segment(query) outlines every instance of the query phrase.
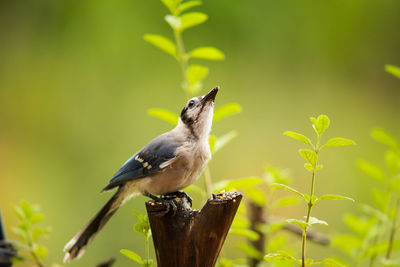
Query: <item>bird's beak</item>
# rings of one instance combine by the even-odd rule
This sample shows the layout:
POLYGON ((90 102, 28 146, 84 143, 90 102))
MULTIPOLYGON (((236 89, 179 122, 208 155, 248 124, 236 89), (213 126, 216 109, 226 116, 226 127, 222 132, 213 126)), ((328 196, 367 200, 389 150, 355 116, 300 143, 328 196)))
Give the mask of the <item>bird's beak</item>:
POLYGON ((205 95, 204 96, 201 101, 205 103, 210 101, 214 102, 216 95, 220 87, 218 86, 214 87, 211 91, 210 89, 210 92, 205 95))

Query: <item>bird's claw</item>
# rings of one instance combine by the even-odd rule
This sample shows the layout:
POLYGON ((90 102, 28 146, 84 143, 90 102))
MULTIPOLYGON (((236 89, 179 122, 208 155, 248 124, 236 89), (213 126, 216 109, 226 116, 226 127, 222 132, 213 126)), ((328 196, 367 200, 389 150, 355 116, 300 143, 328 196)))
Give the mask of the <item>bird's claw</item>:
POLYGON ((175 192, 169 193, 163 196, 163 199, 173 199, 177 197, 180 198, 185 198, 188 202, 190 205, 191 208, 192 206, 192 199, 186 192, 182 191, 177 191, 175 192))

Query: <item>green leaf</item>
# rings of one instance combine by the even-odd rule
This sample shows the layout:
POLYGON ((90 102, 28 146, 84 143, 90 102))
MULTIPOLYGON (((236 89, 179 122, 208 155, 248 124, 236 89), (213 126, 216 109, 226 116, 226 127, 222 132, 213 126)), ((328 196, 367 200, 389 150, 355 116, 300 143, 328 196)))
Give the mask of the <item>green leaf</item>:
POLYGON ((400 68, 396 66, 388 64, 386 65, 385 66, 385 70, 389 73, 400 79, 400 68))
POLYGON ((287 196, 282 198, 277 201, 277 206, 279 207, 283 207, 295 205, 299 203, 299 199, 297 197, 287 196))
POLYGON ((357 144, 353 141, 349 139, 341 138, 331 138, 333 139, 329 139, 326 144, 321 147, 321 149, 325 147, 337 147, 344 146, 355 145, 357 144))
POLYGON ((392 174, 398 173, 399 172, 400 164, 400 155, 399 153, 392 150, 388 150, 385 154, 385 161, 388 168, 392 174))
MULTIPOLYGON (((373 220, 376 218, 380 218, 378 219, 385 223, 384 224, 388 225, 391 220, 390 219, 387 214, 386 214, 379 210, 369 205, 364 204, 360 204, 359 207, 363 213, 365 213, 371 216, 372 221, 373 220)), ((376 224, 376 220, 375 222, 372 224, 376 224)))
POLYGON ((321 224, 327 226, 328 226, 328 223, 327 222, 323 220, 319 220, 319 219, 314 217, 310 217, 309 219, 309 223, 310 225, 317 224, 321 224))
POLYGON ((371 218, 372 219, 367 219, 348 213, 343 216, 344 223, 347 225, 348 228, 361 237, 363 237, 369 234, 370 230, 374 225, 375 221, 371 218))
POLYGON ((356 255, 354 254, 362 247, 363 241, 357 237, 353 235, 337 235, 333 240, 333 246, 334 246, 339 248, 348 255, 352 257, 356 255))
POLYGON ((214 47, 209 46, 205 47, 200 47, 195 49, 190 52, 189 56, 192 58, 196 58, 210 60, 224 60, 225 58, 225 56, 223 52, 216 48, 214 47))
POLYGON ((255 241, 259 239, 259 234, 256 232, 250 229, 242 228, 236 228, 232 227, 229 231, 229 234, 237 235, 245 237, 250 240, 255 241))
POLYGON ((314 173, 314 169, 313 165, 312 165, 309 163, 305 163, 304 165, 305 169, 306 169, 312 173, 313 171, 314 173))
POLYGON ((327 258, 320 262, 317 262, 310 265, 320 265, 328 267, 346 267, 346 266, 330 258, 327 258))
POLYGON ((370 134, 372 138, 379 142, 388 146, 392 148, 397 149, 398 147, 398 143, 396 139, 386 131, 384 129, 378 128, 376 128, 372 130, 370 134))
POLYGON ((301 263, 301 262, 291 255, 284 251, 279 251, 276 253, 270 253, 264 256, 264 260, 268 262, 275 263, 301 263))
POLYGON ((331 194, 327 194, 325 195, 324 195, 318 198, 315 203, 321 200, 327 200, 325 199, 336 200, 348 200, 354 202, 354 198, 353 200, 352 198, 339 195, 331 194))
POLYGON ((44 228, 36 227, 32 230, 31 235, 33 240, 36 241, 41 237, 44 235, 45 235, 51 232, 51 228, 50 227, 44 228))
POLYGON ((48 253, 48 252, 47 248, 41 245, 39 245, 35 247, 33 251, 37 258, 38 257, 39 259, 43 259, 47 257, 48 253))
MULTIPOLYGON (((314 166, 309 163, 305 163, 304 166, 307 170, 311 172, 311 173, 314 172, 314 166)), ((323 168, 323 165, 317 165, 315 170, 317 170, 317 171, 323 168)))
POLYGON ((262 253, 256 249, 252 246, 248 244, 244 243, 240 243, 235 246, 248 256, 255 259, 262 259, 262 253))
POLYGON ((299 152, 302 157, 308 162, 313 165, 315 165, 317 161, 318 157, 316 153, 315 152, 308 149, 300 149, 299 152))
POLYGON ((31 223, 34 224, 35 224, 44 220, 45 216, 44 218, 44 214, 40 213, 35 213, 37 214, 33 214, 30 220, 31 223))
POLYGON ((13 227, 12 225, 11 230, 12 232, 24 241, 26 242, 28 240, 27 233, 23 230, 17 227, 13 227))
POLYGON ((299 141, 309 145, 313 147, 313 145, 309 138, 308 138, 305 136, 301 134, 295 132, 287 131, 283 133, 285 134, 284 135, 288 136, 299 141))
POLYGON ((274 183, 285 184, 289 184, 291 180, 290 175, 289 177, 289 172, 286 168, 286 170, 281 170, 270 165, 266 165, 265 168, 266 175, 264 176, 265 181, 269 184, 274 183))
POLYGON ((188 67, 187 74, 188 81, 190 85, 194 85, 203 80, 207 76, 209 71, 207 67, 201 65, 197 65, 197 64, 195 65, 191 65, 188 67))
POLYGON ((317 119, 314 117, 310 117, 311 122, 315 125, 317 124, 317 119))
POLYGON ((246 194, 249 199, 256 204, 261 207, 264 207, 267 201, 264 192, 256 188, 250 188, 246 189, 246 194))
POLYGON ((181 24, 180 31, 183 31, 187 29, 195 26, 205 22, 208 18, 209 17, 205 14, 200 12, 188 12, 190 13, 186 13, 181 16, 181 24))
POLYGON ((238 103, 227 103, 229 104, 224 104, 224 105, 216 109, 215 108, 213 119, 214 122, 224 118, 241 112, 242 108, 241 107, 238 103))
POLYGON ((298 225, 300 228, 305 229, 311 226, 311 224, 306 222, 307 221, 295 219, 288 219, 287 218, 286 223, 291 224, 298 225))
POLYGON ((391 188, 394 188, 396 190, 399 195, 400 193, 400 175, 399 175, 395 177, 391 180, 391 185, 390 183, 391 188))
POLYGON ((139 222, 134 225, 134 230, 139 233, 143 235, 146 239, 148 239, 150 235, 150 227, 148 217, 147 215, 144 216, 140 213, 136 211, 132 210, 132 214, 133 212, 137 218, 139 222))
POLYGON ((16 214, 21 221, 25 219, 25 215, 21 207, 16 205, 13 205, 13 209, 16 214))
POLYGON ((172 14, 175 14, 178 4, 183 0, 160 0, 169 10, 172 14))
POLYGON ((389 194, 385 191, 380 189, 374 188, 372 192, 372 198, 377 207, 383 212, 386 212, 387 203, 389 202, 389 194))
POLYGON ((166 22, 170 25, 171 28, 177 31, 181 28, 181 18, 177 16, 171 15, 166 15, 164 18, 166 22))
POLYGON ((121 249, 120 252, 122 254, 126 256, 136 262, 142 265, 143 263, 143 261, 141 257, 137 254, 129 250, 125 249, 121 249))
POLYGON ((368 162, 364 160, 359 160, 357 163, 357 167, 365 174, 370 177, 381 183, 384 183, 385 181, 385 174, 382 169, 372 163, 368 162))
POLYGON ((306 195, 293 188, 287 185, 283 184, 276 183, 272 183, 271 186, 272 187, 276 187, 285 189, 294 193, 295 193, 301 197, 307 202, 308 202, 305 196, 306 195))
POLYGON ((236 131, 234 130, 233 130, 222 136, 217 138, 215 142, 214 150, 213 151, 214 154, 230 142, 238 135, 236 131))
POLYGON ((210 134, 209 137, 209 144, 211 153, 215 152, 214 151, 215 144, 217 139, 216 136, 210 134))
POLYGON ((137 217, 137 218, 140 223, 142 223, 144 221, 144 217, 140 212, 133 210, 130 211, 137 217))
POLYGON ((20 206, 24 215, 24 217, 28 219, 29 220, 30 220, 34 213, 33 207, 26 201, 24 200, 20 202, 20 206))
POLYGON ((321 136, 324 132, 329 126, 330 122, 329 118, 325 115, 321 115, 316 119, 312 117, 310 118, 313 123, 313 127, 319 136, 321 136))
POLYGON ((148 115, 152 116, 167 122, 173 125, 177 125, 178 123, 179 116, 172 112, 168 110, 160 108, 152 108, 147 110, 148 115))
POLYGON ((196 6, 199 6, 203 3, 200 1, 196 1, 196 0, 194 1, 188 1, 180 4, 177 9, 176 14, 177 15, 181 14, 183 12, 196 6))
POLYGON ((173 56, 174 57, 176 57, 177 53, 175 44, 172 41, 165 37, 160 35, 154 34, 145 34, 144 36, 144 40, 160 49, 165 52, 173 56))

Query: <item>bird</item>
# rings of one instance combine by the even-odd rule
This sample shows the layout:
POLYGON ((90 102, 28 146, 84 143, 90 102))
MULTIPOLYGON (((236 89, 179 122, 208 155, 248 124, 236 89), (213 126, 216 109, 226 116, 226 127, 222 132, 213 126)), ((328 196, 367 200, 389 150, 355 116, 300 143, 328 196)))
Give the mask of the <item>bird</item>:
POLYGON ((128 200, 134 196, 142 194, 155 200, 164 200, 157 196, 174 195, 186 195, 191 204, 191 200, 186 193, 180 191, 197 180, 211 157, 211 153, 208 140, 212 125, 214 109, 214 101, 220 86, 216 86, 205 95, 189 99, 183 108, 175 128, 155 138, 127 160, 101 191, 107 191, 117 188, 115 193, 82 230, 77 233, 66 245, 64 249, 65 254, 64 263, 81 258, 88 245, 120 207, 128 200))

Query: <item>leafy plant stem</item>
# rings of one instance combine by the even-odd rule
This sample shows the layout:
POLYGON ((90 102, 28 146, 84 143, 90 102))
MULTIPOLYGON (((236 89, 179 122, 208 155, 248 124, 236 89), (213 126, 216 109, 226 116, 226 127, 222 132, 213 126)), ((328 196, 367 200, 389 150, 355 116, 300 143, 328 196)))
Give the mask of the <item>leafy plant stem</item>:
POLYGON ((187 93, 188 82, 186 72, 187 74, 187 64, 188 62, 187 57, 185 51, 184 44, 181 33, 180 33, 176 30, 174 30, 174 35, 175 41, 177 45, 178 49, 178 53, 177 57, 179 64, 180 64, 183 77, 183 83, 182 85, 185 92, 187 93))
MULTIPOLYGON (((388 187, 387 191, 388 197, 384 210, 383 209, 384 214, 387 214, 389 209, 392 197, 392 189, 391 184, 393 177, 391 177, 388 183, 388 187)), ((381 236, 377 234, 374 239, 372 243, 373 247, 374 246, 379 243, 381 236)), ((370 267, 374 266, 375 258, 376 260, 377 254, 375 253, 371 256, 370 261, 370 267)), ((389 243, 388 252, 387 250, 386 258, 389 259, 390 257, 392 248, 390 247, 394 244, 389 243), (388 256, 389 254, 389 258, 387 258, 388 256)), ((382 226, 384 222, 383 222, 381 218, 378 222, 377 226, 378 230, 382 226)), ((398 199, 396 203, 395 215, 394 219, 396 218, 398 211, 398 199)), ((391 235, 392 235, 392 231, 393 231, 397 230, 392 228, 391 235)), ((392 236, 390 236, 390 241, 392 237, 392 236)), ((394 238, 394 234, 393 233, 393 238, 394 238)))
MULTIPOLYGON (((312 179, 311 181, 310 198, 307 206, 307 210, 306 223, 309 223, 310 220, 311 210, 313 206, 313 199, 315 187, 315 172, 317 164, 317 159, 313 165, 312 179)), ((303 229, 302 240, 302 267, 305 267, 306 255, 306 234, 307 230, 307 226, 303 229)), ((318 156, 320 141, 320 135, 318 135, 317 143, 315 148, 315 152, 318 156)))
POLYGON ((388 260, 390 259, 393 247, 394 239, 396 233, 397 225, 397 217, 400 203, 400 199, 398 197, 396 201, 396 206, 394 215, 392 225, 389 242, 388 249, 386 255, 386 259, 388 260))
POLYGON ((39 259, 34 252, 35 251, 32 251, 30 252, 34 260, 34 261, 38 267, 44 267, 44 266, 40 261, 39 259))
POLYGON ((28 237, 27 244, 29 248, 30 252, 30 253, 34 261, 38 267, 44 267, 44 266, 39 259, 35 253, 34 248, 33 242, 30 233, 27 232, 27 239, 28 237))
POLYGON ((148 264, 149 261, 149 241, 147 237, 146 239, 146 243, 145 241, 146 249, 146 258, 148 264))

